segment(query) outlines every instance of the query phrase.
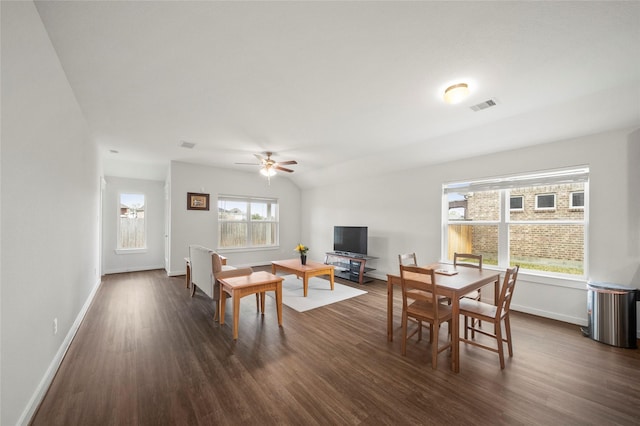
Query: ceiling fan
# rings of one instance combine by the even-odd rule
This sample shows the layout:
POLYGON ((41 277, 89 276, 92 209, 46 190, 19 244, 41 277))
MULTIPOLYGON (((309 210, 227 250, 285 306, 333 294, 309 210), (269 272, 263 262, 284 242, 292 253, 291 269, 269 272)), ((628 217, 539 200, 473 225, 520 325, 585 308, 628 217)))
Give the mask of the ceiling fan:
POLYGON ((237 163, 235 164, 250 165, 256 165, 260 166, 260 173, 270 178, 270 177, 275 175, 277 171, 281 171, 291 173, 295 170, 284 167, 281 166, 286 165, 293 165, 298 163, 294 160, 286 161, 279 161, 277 162, 270 157, 275 154, 272 152, 263 152, 266 158, 259 154, 254 154, 257 159, 258 159, 259 163, 237 163))

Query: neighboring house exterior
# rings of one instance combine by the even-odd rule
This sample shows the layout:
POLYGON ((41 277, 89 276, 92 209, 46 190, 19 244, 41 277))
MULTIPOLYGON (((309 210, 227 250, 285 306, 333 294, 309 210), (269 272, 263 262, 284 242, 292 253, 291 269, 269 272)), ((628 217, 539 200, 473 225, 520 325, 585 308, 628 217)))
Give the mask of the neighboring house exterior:
MULTIPOLYGON (((521 188, 514 188, 509 191, 509 210, 507 214, 509 226, 509 255, 512 264, 526 262, 543 264, 571 274, 582 274, 584 258, 585 228, 584 224, 585 208, 585 185, 581 183, 573 183, 521 188)), ((454 251, 483 254, 486 264, 497 264, 498 252, 499 224, 501 199, 499 191, 483 191, 465 194, 464 199, 450 202, 448 208, 455 210, 461 224, 450 227, 450 233, 456 234, 457 238, 450 238, 450 258, 454 251)))

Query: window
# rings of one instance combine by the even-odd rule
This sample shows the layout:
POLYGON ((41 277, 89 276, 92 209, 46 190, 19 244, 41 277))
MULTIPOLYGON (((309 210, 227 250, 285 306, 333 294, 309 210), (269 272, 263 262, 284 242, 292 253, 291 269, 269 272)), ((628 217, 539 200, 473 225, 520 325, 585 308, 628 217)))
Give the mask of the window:
POLYGON ((136 194, 124 193, 119 195, 119 201, 118 216, 119 214, 118 226, 117 249, 122 250, 146 249, 146 243, 145 201, 145 194, 136 194))
POLYGON ((220 196, 218 200, 219 248, 240 248, 273 247, 278 245, 278 202, 274 199, 230 196, 220 196))
POLYGON ((535 210, 554 210, 556 205, 556 194, 537 194, 535 198, 535 210))
POLYGON ((511 195, 510 200, 510 209, 512 212, 515 211, 523 211, 524 209, 524 197, 520 195, 516 196, 511 195))
POLYGON ((518 264, 525 270, 560 276, 586 276, 585 251, 588 212, 585 201, 588 197, 588 168, 554 171, 532 175, 511 176, 487 180, 443 184, 443 209, 442 258, 452 260, 454 252, 469 252, 483 255, 483 263, 504 268, 518 264), (464 208, 465 216, 450 214, 450 210, 464 208))
POLYGON ((572 192, 570 195, 570 208, 573 209, 584 209, 584 191, 578 191, 576 192, 572 192))

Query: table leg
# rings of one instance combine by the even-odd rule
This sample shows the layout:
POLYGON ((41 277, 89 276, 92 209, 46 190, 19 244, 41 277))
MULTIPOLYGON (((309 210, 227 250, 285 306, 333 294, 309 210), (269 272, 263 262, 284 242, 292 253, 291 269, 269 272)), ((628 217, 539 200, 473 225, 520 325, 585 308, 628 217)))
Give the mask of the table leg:
POLYGON ((331 289, 333 292, 334 288, 334 268, 331 268, 330 273, 330 281, 331 289))
POLYGON ((265 298, 266 293, 265 292, 261 292, 260 295, 260 311, 264 316, 265 308, 265 302, 266 296, 265 298))
POLYGON ((190 288, 191 272, 190 261, 186 261, 186 288, 190 288))
POLYGON ((456 373, 460 372, 459 371, 459 297, 452 297, 452 318, 451 325, 452 323, 451 338, 452 351, 451 360, 451 370, 456 373))
POLYGON ((276 305, 278 321, 279 326, 282 326, 282 281, 277 282, 276 291, 276 305))
POLYGON ((276 275, 276 267, 273 263, 271 266, 271 271, 273 272, 270 272, 274 275, 276 275))
POLYGON ((393 285, 389 277, 387 280, 387 334, 389 342, 393 341, 393 285))
POLYGON ((233 336, 234 340, 238 340, 238 331, 239 315, 240 299, 240 295, 232 294, 234 308, 233 311, 233 336))
POLYGON ((305 274, 303 274, 303 291, 304 297, 307 297, 308 291, 308 276, 305 272, 305 274))

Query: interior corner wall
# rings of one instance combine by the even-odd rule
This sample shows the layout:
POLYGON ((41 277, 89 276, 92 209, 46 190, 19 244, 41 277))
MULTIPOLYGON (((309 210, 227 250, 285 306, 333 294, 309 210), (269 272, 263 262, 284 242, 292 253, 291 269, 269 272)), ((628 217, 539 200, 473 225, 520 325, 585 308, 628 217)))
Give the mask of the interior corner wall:
MULTIPOLYGON (((302 196, 302 238, 310 246, 320 250, 331 250, 333 225, 361 225, 369 227, 369 254, 380 259, 366 264, 376 268, 372 275, 385 280, 387 273, 398 273, 397 254, 416 251, 418 261, 427 263, 441 259, 441 214, 442 184, 451 181, 475 179, 583 165, 590 166, 590 215, 588 229, 588 254, 589 280, 613 282, 640 288, 640 216, 639 201, 640 173, 637 165, 640 155, 638 130, 626 129, 545 144, 411 170, 393 172, 359 182, 350 180, 349 185, 359 190, 345 190, 345 185, 331 185, 305 190, 302 196)), ((514 308, 534 314, 581 325, 586 324, 586 291, 584 283, 569 283, 566 287, 550 285, 521 273, 513 303, 514 308)))
POLYGON ((88 304, 99 285, 99 200, 100 186, 97 149, 90 139, 85 120, 33 3, 29 2, 1 2, 1 110, 2 116, 1 141, 1 250, 1 353, 0 378, 2 411, 0 421, 2 425, 27 424, 45 393, 88 304), (57 319, 58 331, 54 333, 53 319, 57 319))
POLYGON ((188 256, 188 246, 194 244, 201 245, 216 250, 218 249, 217 206, 218 195, 232 195, 276 198, 279 203, 279 247, 262 249, 218 250, 222 254, 228 257, 229 264, 236 266, 252 266, 268 264, 273 260, 295 257, 294 249, 300 240, 301 200, 301 190, 289 179, 279 175, 272 177, 269 185, 266 178, 259 173, 257 167, 247 172, 184 163, 173 161, 169 172, 170 180, 170 256, 168 268, 168 275, 183 275, 186 270, 184 258, 188 256), (187 192, 210 194, 210 207, 208 211, 187 210, 187 192))
POLYGON ((104 192, 102 206, 103 228, 102 249, 104 265, 103 273, 106 274, 157 269, 164 268, 165 196, 164 189, 165 183, 161 181, 112 177, 105 176, 106 186, 104 192), (116 254, 119 210, 119 197, 120 193, 137 193, 145 195, 146 242, 147 248, 144 252, 140 252, 121 254, 116 254))

